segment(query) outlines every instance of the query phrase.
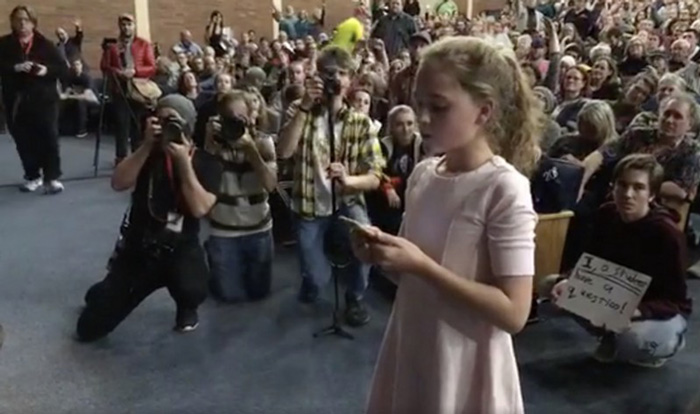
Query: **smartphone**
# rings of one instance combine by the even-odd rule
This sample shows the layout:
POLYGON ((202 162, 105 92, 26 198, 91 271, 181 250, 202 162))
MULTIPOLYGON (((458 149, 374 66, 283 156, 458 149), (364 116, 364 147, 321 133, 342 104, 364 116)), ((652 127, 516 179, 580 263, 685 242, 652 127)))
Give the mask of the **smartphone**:
POLYGON ((339 219, 347 224, 348 224, 352 231, 358 231, 363 233, 364 234, 371 235, 369 231, 369 226, 361 223, 358 221, 348 217, 340 215, 339 219))

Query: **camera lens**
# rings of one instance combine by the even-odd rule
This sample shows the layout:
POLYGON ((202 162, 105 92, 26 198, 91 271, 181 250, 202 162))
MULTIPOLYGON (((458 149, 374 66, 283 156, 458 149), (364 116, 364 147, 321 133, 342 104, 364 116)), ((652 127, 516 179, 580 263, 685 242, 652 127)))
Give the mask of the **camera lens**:
POLYGON ((244 120, 238 117, 234 116, 221 116, 221 130, 220 139, 224 142, 234 142, 241 138, 245 134, 246 128, 246 124, 244 120))

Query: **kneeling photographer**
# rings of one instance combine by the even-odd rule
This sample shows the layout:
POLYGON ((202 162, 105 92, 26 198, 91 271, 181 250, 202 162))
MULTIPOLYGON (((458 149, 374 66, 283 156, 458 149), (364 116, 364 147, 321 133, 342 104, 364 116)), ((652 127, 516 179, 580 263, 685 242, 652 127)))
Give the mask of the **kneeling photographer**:
POLYGON ((93 341, 105 336, 117 327, 142 300, 161 287, 167 287, 177 306, 176 330, 183 332, 194 330, 198 324, 197 308, 207 296, 208 271, 203 251, 199 243, 199 219, 207 214, 215 204, 221 178, 221 166, 215 157, 203 151, 196 150, 190 138, 196 117, 195 108, 189 100, 179 95, 169 95, 158 102, 155 116, 146 121, 143 142, 136 151, 123 160, 115 169, 112 178, 112 188, 118 192, 133 188, 131 206, 121 226, 121 236, 110 262, 107 277, 89 289, 85 297, 86 305, 77 323, 77 336, 83 341, 93 341))
POLYGON ((211 291, 218 300, 225 302, 262 299, 269 294, 272 276, 273 251, 272 220, 268 197, 277 184, 277 173, 276 154, 272 137, 256 130, 251 120, 257 119, 253 102, 255 96, 242 91, 234 91, 224 94, 219 100, 217 106, 218 116, 212 117, 208 124, 205 142, 205 148, 220 159, 223 166, 222 180, 217 203, 210 214, 211 235, 206 244, 211 274, 211 291))

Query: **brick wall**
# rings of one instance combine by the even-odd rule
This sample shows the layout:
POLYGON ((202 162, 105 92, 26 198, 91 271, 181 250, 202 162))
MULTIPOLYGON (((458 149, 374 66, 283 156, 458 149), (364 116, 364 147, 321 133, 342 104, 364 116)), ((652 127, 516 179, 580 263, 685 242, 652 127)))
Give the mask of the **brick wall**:
POLYGON ((134 0, 40 0, 23 2, 16 0, 0 0, 0 10, 4 11, 0 18, 0 33, 4 34, 9 32, 9 12, 19 3, 28 4, 32 6, 38 14, 39 30, 47 37, 55 40, 55 29, 60 26, 66 28, 72 34, 73 21, 76 17, 81 19, 86 36, 83 50, 89 64, 94 68, 97 63, 101 54, 101 42, 104 37, 114 37, 118 31, 116 17, 121 13, 127 12, 134 13, 134 0))
MULTIPOLYGON (((268 36, 272 34, 271 12, 272 8, 272 0, 149 0, 151 39, 168 49, 177 41, 179 32, 185 28, 191 30, 197 42, 203 42, 204 30, 212 10, 220 10, 224 15, 226 24, 234 29, 236 34, 253 28, 260 35, 268 36)), ((34 7, 39 17, 39 29, 47 36, 55 38, 54 32, 56 27, 61 26, 72 32, 72 23, 76 17, 81 19, 85 32, 84 54, 91 67, 96 67, 101 53, 100 45, 103 37, 114 37, 118 32, 116 18, 122 12, 134 13, 134 0, 35 0, 26 2, 34 7)), ((352 15, 354 4, 353 0, 327 0, 326 28, 329 33, 335 25, 352 15)), ((305 9, 310 13, 321 4, 321 0, 282 0, 283 5, 290 4, 297 10, 305 9)), ((0 9, 8 13, 17 4, 19 0, 0 0, 0 9)), ((475 0, 475 10, 481 9, 480 3, 486 3, 491 8, 506 0, 475 0)), ((10 30, 7 15, 0 17, 0 33, 6 33, 10 30)))

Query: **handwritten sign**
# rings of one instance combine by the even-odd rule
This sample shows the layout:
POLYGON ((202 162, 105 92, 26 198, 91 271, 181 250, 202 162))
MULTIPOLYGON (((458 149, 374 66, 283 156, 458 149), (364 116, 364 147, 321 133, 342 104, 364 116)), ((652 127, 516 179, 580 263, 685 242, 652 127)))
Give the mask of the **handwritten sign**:
POLYGON ((590 321, 593 325, 603 327, 618 333, 628 327, 632 316, 651 282, 651 277, 592 255, 584 253, 573 270, 566 288, 557 301, 556 305, 590 321))

